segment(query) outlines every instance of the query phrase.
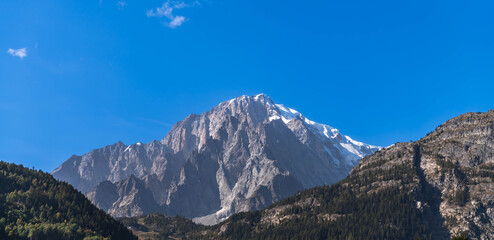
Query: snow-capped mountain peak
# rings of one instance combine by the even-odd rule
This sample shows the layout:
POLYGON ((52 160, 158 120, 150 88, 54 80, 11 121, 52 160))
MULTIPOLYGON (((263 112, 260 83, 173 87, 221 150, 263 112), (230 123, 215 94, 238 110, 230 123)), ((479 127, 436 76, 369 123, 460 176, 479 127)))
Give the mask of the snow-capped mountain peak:
POLYGON ((328 125, 315 122, 307 118, 298 111, 280 104, 275 104, 271 98, 265 94, 262 93, 251 97, 245 95, 239 98, 230 100, 229 102, 251 100, 260 102, 266 106, 268 114, 268 121, 281 120, 287 125, 291 120, 296 119, 301 120, 308 129, 323 140, 330 141, 342 148, 343 152, 346 152, 345 157, 348 165, 355 165, 359 159, 378 149, 381 149, 381 147, 370 145, 354 140, 348 136, 340 134, 339 130, 328 125))
POLYGON ((303 189, 323 185, 330 185, 344 178, 363 156, 371 154, 380 148, 359 142, 341 134, 336 128, 311 121, 299 112, 281 104, 277 104, 264 93, 253 96, 241 96, 225 102, 200 115, 192 114, 174 125, 169 133, 160 141, 127 145, 120 142, 90 152, 81 156, 73 156, 52 173, 57 178, 70 183, 83 192, 88 192, 87 196, 98 206, 114 216, 132 216, 157 212, 188 217, 205 224, 213 224, 237 212, 260 209, 285 198, 303 189))

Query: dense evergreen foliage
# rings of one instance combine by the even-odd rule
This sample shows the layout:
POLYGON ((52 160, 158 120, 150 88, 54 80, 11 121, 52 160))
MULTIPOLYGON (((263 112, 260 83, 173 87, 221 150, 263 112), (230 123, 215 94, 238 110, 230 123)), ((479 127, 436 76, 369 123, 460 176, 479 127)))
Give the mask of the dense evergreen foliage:
POLYGON ((194 234, 202 230, 206 229, 206 227, 202 225, 195 224, 190 220, 179 216, 175 217, 170 217, 160 214, 152 214, 142 217, 137 217, 123 218, 119 219, 124 225, 128 226, 133 229, 135 233, 143 239, 149 238, 156 239, 161 239, 190 238, 194 234))
POLYGON ((454 236, 450 239, 452 240, 469 240, 469 238, 465 235, 467 234, 460 234, 462 235, 454 236))
POLYGON ((97 208, 79 192, 70 185, 56 180, 49 174, 39 171, 32 170, 18 165, 0 162, 0 239, 137 239, 126 227, 101 210, 97 208))

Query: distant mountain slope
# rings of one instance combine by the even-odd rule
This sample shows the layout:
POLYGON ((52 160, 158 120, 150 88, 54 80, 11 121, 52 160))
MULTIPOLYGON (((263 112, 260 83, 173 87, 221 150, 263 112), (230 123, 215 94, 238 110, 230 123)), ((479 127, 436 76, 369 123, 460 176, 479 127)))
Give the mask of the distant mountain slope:
MULTIPOLYGON (((331 186, 318 187, 303 191, 262 211, 235 214, 220 224, 204 229, 189 231, 181 236, 193 239, 418 239, 449 239, 453 236, 466 235, 471 239, 494 239, 494 110, 486 113, 468 113, 449 120, 427 136, 413 143, 398 143, 364 158, 360 162, 345 179, 331 186)), ((174 219, 161 219, 162 224, 173 223, 174 219)))
POLYGON ((84 239, 89 236, 93 239, 137 239, 127 228, 93 205, 83 195, 68 184, 57 181, 49 174, 28 169, 17 165, 0 162, 0 239, 84 239))
POLYGON ((260 209, 294 194, 298 191, 316 186, 332 184, 344 178, 363 156, 371 154, 380 148, 358 142, 339 133, 338 129, 311 121, 298 112, 279 104, 275 104, 268 96, 261 94, 254 96, 243 96, 222 103, 201 115, 193 114, 174 125, 164 139, 146 144, 139 143, 127 146, 120 142, 113 145, 92 151, 82 156, 73 156, 51 173, 56 178, 70 183, 83 192, 99 207, 115 216, 137 216, 158 211, 170 215, 181 215, 206 224, 216 223, 236 212, 260 209))

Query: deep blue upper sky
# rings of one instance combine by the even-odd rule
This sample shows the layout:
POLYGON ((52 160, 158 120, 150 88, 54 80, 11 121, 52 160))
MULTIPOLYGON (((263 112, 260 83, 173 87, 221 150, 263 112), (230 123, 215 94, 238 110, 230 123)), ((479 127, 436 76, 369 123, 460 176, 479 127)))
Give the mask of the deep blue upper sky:
POLYGON ((191 113, 202 113, 221 102, 241 95, 268 94, 274 101, 298 110, 311 120, 328 124, 357 140, 376 145, 386 146, 399 141, 417 140, 449 118, 471 111, 486 111, 494 107, 494 10, 492 1, 419 0, 415 1, 333 1, 246 1, 209 0, 168 2, 161 0, 139 0, 37 1, 0 1, 0 159, 50 171, 73 154, 81 154, 120 140, 127 144, 163 138, 173 124, 191 113))

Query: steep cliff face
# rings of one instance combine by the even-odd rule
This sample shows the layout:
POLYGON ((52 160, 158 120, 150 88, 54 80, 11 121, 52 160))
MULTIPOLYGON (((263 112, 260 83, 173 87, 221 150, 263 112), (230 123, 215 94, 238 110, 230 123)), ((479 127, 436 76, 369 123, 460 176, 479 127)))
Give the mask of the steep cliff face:
POLYGON ((192 114, 182 121, 176 124, 163 140, 144 144, 139 143, 128 146, 119 143, 96 150, 82 156, 73 156, 52 173, 56 178, 69 182, 83 192, 91 191, 88 195, 93 202, 115 216, 132 216, 149 213, 153 208, 147 210, 142 206, 142 201, 135 200, 129 191, 120 191, 119 183, 132 175, 142 182, 137 192, 149 191, 162 213, 185 216, 207 224, 215 223, 237 212, 260 209, 289 196, 300 190, 325 184, 330 185, 344 178, 361 158, 376 151, 379 147, 363 144, 339 133, 337 129, 310 121, 298 112, 282 105, 278 105, 265 95, 261 94, 256 96, 244 96, 224 102, 201 115, 192 114), (106 180, 118 188, 108 193, 102 193, 102 189, 112 188, 106 180), (103 187, 97 185, 101 183, 109 186, 103 187))
POLYGON ((362 159, 346 178, 332 186, 318 187, 302 192, 262 211, 234 215, 220 224, 200 232, 189 232, 187 236, 191 238, 246 239, 272 238, 282 236, 286 238, 369 239, 446 239, 465 233, 471 239, 494 239, 494 110, 486 113, 468 113, 449 120, 427 136, 413 143, 398 143, 362 159))

